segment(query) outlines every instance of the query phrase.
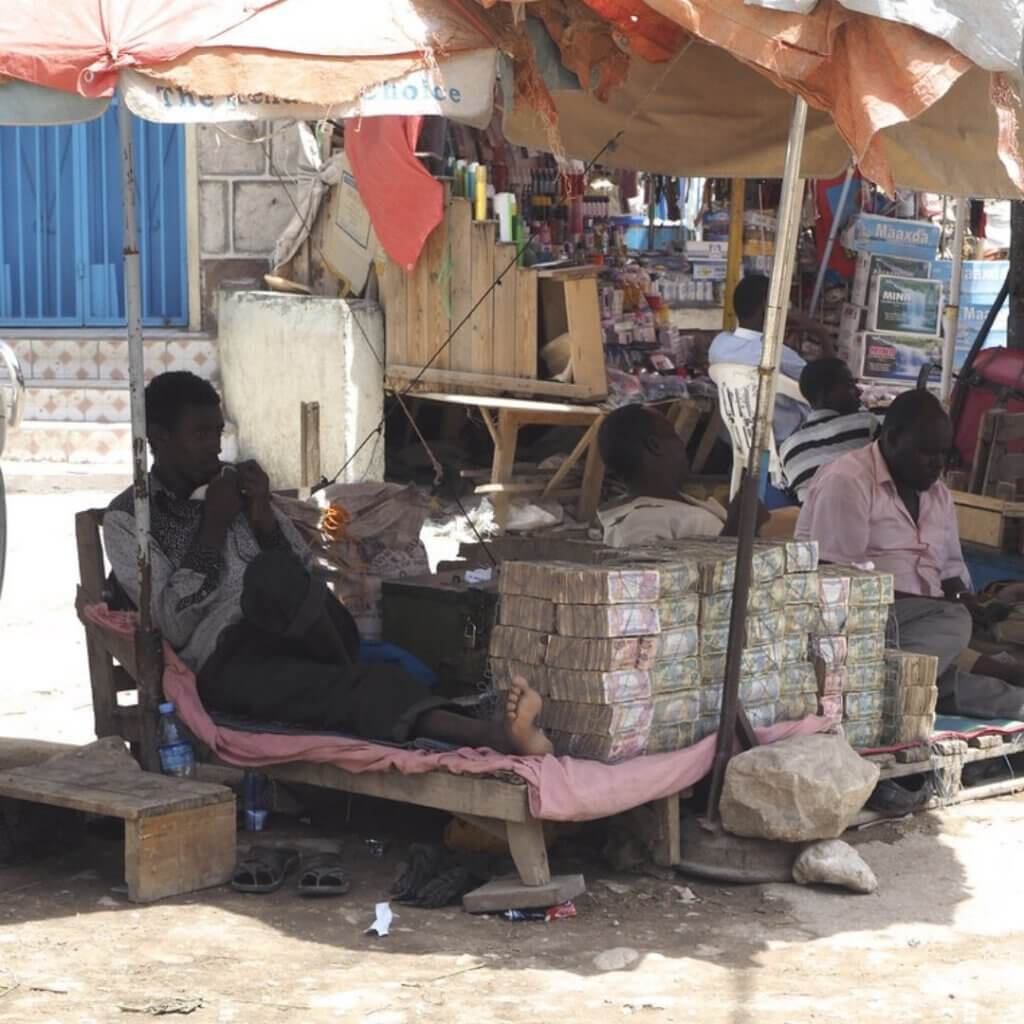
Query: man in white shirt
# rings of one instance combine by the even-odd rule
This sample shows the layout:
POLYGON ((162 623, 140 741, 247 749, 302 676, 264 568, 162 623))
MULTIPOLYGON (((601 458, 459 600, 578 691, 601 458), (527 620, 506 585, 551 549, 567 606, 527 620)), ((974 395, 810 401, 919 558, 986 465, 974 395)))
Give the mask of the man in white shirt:
MULTIPOLYGON (((762 275, 748 275, 740 281, 733 293, 733 306, 740 325, 732 331, 723 331, 715 337, 709 349, 709 363, 732 363, 756 366, 760 364, 763 347, 763 332, 769 285, 769 279, 762 275)), ((777 395, 773 425, 776 444, 780 444, 801 425, 807 411, 805 406, 787 396, 777 395)), ((787 324, 814 335, 821 347, 823 356, 835 356, 831 338, 820 324, 799 314, 790 312, 787 324)), ((785 345, 782 350, 781 373, 798 381, 807 362, 793 349, 785 345)))

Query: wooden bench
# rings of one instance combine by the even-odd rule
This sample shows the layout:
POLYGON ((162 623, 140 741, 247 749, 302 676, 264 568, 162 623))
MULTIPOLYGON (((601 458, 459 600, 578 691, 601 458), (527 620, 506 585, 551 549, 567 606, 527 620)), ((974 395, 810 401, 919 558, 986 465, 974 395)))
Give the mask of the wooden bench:
POLYGON ((125 876, 130 901, 144 903, 222 884, 231 879, 236 857, 236 823, 234 794, 224 786, 172 778, 140 771, 119 742, 105 746, 102 741, 42 763, 0 772, 0 797, 8 798, 123 819, 125 831, 124 852, 125 876))
MULTIPOLYGON (((262 766, 260 772, 283 783, 304 784, 438 809, 455 815, 507 841, 519 878, 518 883, 490 883, 476 901, 466 897, 466 909, 483 910, 548 905, 570 899, 584 891, 582 875, 551 876, 541 820, 530 814, 527 784, 515 777, 458 775, 442 770, 408 776, 397 771, 353 773, 332 765, 307 762, 262 766)), ((77 605, 87 638, 95 720, 98 735, 120 735, 134 744, 143 759, 148 741, 139 709, 146 703, 154 707, 160 700, 160 679, 150 676, 152 659, 140 667, 131 639, 111 634, 91 623, 84 614, 85 606, 103 601, 105 572, 100 532, 103 511, 90 510, 77 514, 76 523, 81 574, 77 605), (137 688, 140 697, 137 707, 120 706, 119 695, 137 688)), ((667 867, 679 862, 679 794, 654 802, 651 831, 647 837, 656 863, 667 867)))

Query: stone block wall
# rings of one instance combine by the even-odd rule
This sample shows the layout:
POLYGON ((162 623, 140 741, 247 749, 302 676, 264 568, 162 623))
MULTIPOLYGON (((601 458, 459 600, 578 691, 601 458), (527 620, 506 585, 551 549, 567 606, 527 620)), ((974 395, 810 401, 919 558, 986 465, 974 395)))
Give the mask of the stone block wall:
POLYGON ((262 277, 270 268, 270 258, 277 238, 295 212, 289 194, 297 201, 296 177, 300 151, 297 127, 276 122, 253 122, 218 125, 198 125, 196 131, 198 182, 201 320, 203 330, 216 332, 217 292, 227 282, 262 288, 262 277))

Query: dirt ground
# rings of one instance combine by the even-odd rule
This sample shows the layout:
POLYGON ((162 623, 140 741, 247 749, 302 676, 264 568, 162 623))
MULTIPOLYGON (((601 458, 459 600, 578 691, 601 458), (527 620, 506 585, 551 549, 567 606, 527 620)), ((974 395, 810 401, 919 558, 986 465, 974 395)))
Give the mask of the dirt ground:
MULTIPOLYGON (((376 1024, 589 1021, 797 1024, 801 1022, 956 1021, 1003 1019, 1015 1013, 1024 943, 1019 911, 1024 899, 1024 799, 1006 797, 867 829, 852 838, 880 880, 876 895, 858 896, 786 885, 740 886, 614 872, 577 840, 555 847, 553 869, 585 872, 589 892, 577 901, 578 918, 544 924, 397 907, 392 934, 382 940, 364 934, 412 838, 436 839, 445 819, 361 799, 318 815, 316 828, 279 816, 270 835, 314 846, 337 841, 354 878, 350 894, 336 900, 302 901, 289 884, 273 896, 242 896, 225 887, 140 908, 128 903, 121 886, 121 845, 116 833, 91 834, 80 844, 0 871, 0 1021, 66 1024, 136 1020, 167 1013, 167 1019, 238 1024, 286 1021, 367 1021, 376 1024), (384 841, 384 856, 375 858, 366 838, 384 841)), ((40 493, 10 496, 12 549, 0 617, 0 735, 82 742, 92 738, 84 649, 72 609, 75 570, 71 514, 105 496, 100 493, 40 493)))

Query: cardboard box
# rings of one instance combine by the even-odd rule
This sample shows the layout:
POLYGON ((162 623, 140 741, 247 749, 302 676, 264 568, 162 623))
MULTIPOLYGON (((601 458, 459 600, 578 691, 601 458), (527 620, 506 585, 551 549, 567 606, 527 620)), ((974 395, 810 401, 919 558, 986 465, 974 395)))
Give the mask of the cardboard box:
POLYGON ((866 333, 859 333, 847 344, 837 343, 837 355, 846 363, 854 377, 858 378, 864 376, 864 365, 866 338, 866 333))
POLYGON ((727 260, 729 243, 725 241, 706 241, 688 240, 685 246, 685 255, 690 260, 727 260))
MULTIPOLYGON (((1009 262, 1005 260, 972 260, 963 262, 961 277, 961 300, 978 303, 991 302, 997 295, 1009 270, 1009 262)), ((943 282, 948 292, 952 277, 952 260, 934 260, 931 265, 930 274, 932 278, 943 282)))
MULTIPOLYGON (((974 303, 963 301, 960 307, 954 355, 954 369, 960 369, 991 308, 991 302, 974 303)), ((1008 305, 1004 304, 1003 309, 999 312, 985 341, 984 348, 1005 347, 1007 343, 1008 315, 1008 305)))
POLYGON ((355 294, 360 294, 364 289, 372 262, 380 254, 379 244, 368 212, 361 198, 348 160, 342 153, 338 158, 341 163, 341 180, 330 192, 320 249, 324 264, 333 275, 348 285, 355 294))
POLYGON ((691 264, 691 273, 694 281, 725 281, 727 273, 727 261, 700 261, 691 264))
POLYGON ((872 332, 934 336, 940 334, 943 305, 943 285, 940 281, 880 274, 870 284, 867 327, 872 332))
POLYGON ((840 353, 851 350, 858 334, 864 331, 867 312, 866 306, 862 304, 844 303, 841 310, 840 317, 838 339, 838 349, 840 353))
POLYGON ((922 279, 931 276, 932 262, 926 259, 917 259, 863 251, 858 253, 856 267, 850 300, 854 305, 867 306, 871 281, 878 275, 883 273, 922 279))
POLYGON ((934 259, 941 237, 941 226, 930 223, 892 218, 871 214, 862 213, 853 219, 843 234, 843 244, 845 248, 860 251, 867 251, 930 260, 934 259))
POLYGON ((857 352, 859 360, 855 370, 855 376, 885 381, 915 382, 923 365, 929 361, 935 365, 931 379, 939 380, 943 343, 942 337, 869 333, 858 335, 857 352))

